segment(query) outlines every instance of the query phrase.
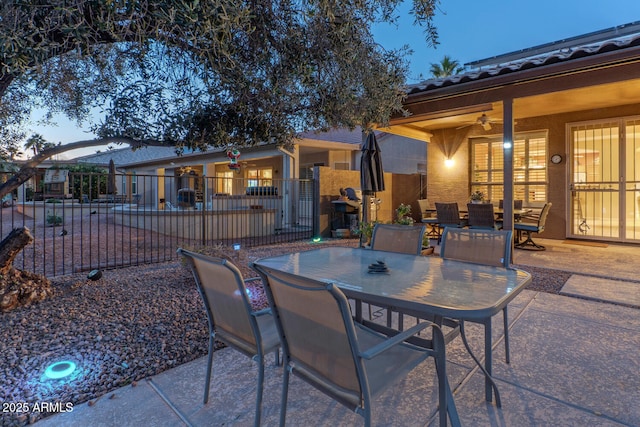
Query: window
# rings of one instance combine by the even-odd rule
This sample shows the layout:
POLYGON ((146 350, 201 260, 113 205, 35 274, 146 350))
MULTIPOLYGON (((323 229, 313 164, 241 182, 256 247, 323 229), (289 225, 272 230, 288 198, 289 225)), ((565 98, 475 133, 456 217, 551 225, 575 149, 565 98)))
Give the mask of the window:
MULTIPOLYGON (((138 194, 137 185, 137 176, 134 172, 131 176, 131 194, 133 195, 138 194)), ((122 194, 127 194, 126 187, 126 175, 123 175, 122 180, 123 178, 122 185, 122 194)))
POLYGON ((300 167, 299 175, 300 181, 300 200, 313 200, 313 166, 307 166, 300 167))
MULTIPOLYGON (((513 148, 514 184, 514 199, 522 199, 525 206, 541 206, 547 201, 547 136, 545 131, 536 133, 516 135, 513 148)), ((494 138, 477 138, 471 140, 472 158, 471 191, 483 191, 489 200, 496 201, 504 198, 504 171, 503 143, 500 137, 494 138)))
POLYGON ((224 172, 216 172, 216 178, 215 189, 216 193, 227 194, 233 194, 233 181, 234 171, 226 171, 224 172))
POLYGON ((272 186, 273 170, 270 166, 269 168, 247 169, 247 175, 248 185, 246 185, 250 187, 261 186, 272 186))

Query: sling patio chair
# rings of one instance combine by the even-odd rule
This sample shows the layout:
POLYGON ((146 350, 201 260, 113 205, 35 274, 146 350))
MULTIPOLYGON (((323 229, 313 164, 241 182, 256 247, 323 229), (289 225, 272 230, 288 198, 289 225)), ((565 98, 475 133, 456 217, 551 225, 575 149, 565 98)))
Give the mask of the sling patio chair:
POLYGON ((281 402, 280 425, 285 426, 290 374, 295 375, 364 418, 365 426, 371 426, 373 400, 377 395, 386 390, 398 380, 407 376, 413 369, 430 356, 434 357, 438 383, 438 400, 439 422, 441 426, 447 425, 447 413, 453 425, 460 424, 452 393, 447 380, 445 342, 440 328, 432 322, 423 322, 403 332, 394 331, 395 336, 387 336, 353 321, 347 299, 343 292, 334 284, 321 282, 261 266, 259 270, 266 284, 265 289, 276 319, 283 345, 284 373, 281 402), (427 328, 432 330, 431 348, 410 344, 411 337, 427 328))
MULTIPOLYGON (((422 250, 423 238, 425 231, 425 225, 418 226, 418 225, 411 226, 394 224, 379 224, 375 225, 372 234, 371 242, 370 246, 371 250, 420 255, 422 250)), ((390 327, 391 321, 391 310, 387 310, 387 322, 390 327)), ((372 307, 369 303, 369 319, 372 319, 372 307)))
POLYGON ((254 426, 260 426, 264 376, 264 355, 274 351, 276 355, 276 363, 278 363, 280 342, 275 322, 270 308, 254 311, 251 306, 245 283, 238 268, 227 260, 206 256, 180 248, 176 251, 185 258, 193 273, 197 288, 204 303, 209 325, 209 344, 204 396, 204 403, 208 403, 215 339, 258 362, 258 379, 254 426))
POLYGON ((425 225, 413 225, 385 224, 377 223, 372 232, 371 243, 370 248, 374 250, 420 255, 422 248, 423 238, 425 231, 425 225))
POLYGON ((514 223, 514 228, 517 232, 517 242, 514 247, 519 249, 536 250, 542 251, 546 249, 545 246, 535 243, 531 237, 532 233, 541 233, 544 231, 547 217, 552 204, 553 203, 546 203, 543 207, 537 219, 531 216, 524 216, 520 222, 514 223), (524 231, 526 235, 526 239, 522 242, 521 235, 524 231))
MULTIPOLYGON (((508 268, 510 264, 512 232, 507 230, 460 229, 447 228, 444 233, 440 253, 442 258, 479 264, 508 268)), ((508 318, 507 305, 503 310, 505 353, 506 362, 510 363, 508 318)), ((463 325, 461 325, 461 334, 466 347, 466 339, 464 333, 463 325)))

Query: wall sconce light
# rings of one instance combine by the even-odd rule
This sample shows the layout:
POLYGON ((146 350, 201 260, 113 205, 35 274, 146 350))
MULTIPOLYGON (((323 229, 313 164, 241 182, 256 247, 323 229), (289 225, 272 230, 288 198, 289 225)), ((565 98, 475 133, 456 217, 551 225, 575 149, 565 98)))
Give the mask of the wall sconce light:
POLYGON ((506 149, 507 150, 512 148, 512 143, 509 141, 505 141, 503 144, 503 149, 506 149))
POLYGON ((446 158, 444 162, 446 167, 452 167, 454 164, 455 163, 453 159, 451 158, 446 158))

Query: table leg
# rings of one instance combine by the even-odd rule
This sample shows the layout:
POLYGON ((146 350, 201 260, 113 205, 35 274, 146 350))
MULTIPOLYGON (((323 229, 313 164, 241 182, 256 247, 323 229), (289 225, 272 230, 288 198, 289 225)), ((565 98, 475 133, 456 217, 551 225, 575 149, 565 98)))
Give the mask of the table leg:
POLYGON ((358 299, 354 299, 355 307, 355 318, 356 322, 361 323, 362 323, 363 318, 362 313, 362 301, 358 299))
POLYGON ((491 382, 489 378, 492 374, 492 332, 491 334, 492 327, 491 322, 492 324, 491 316, 484 322, 485 336, 485 368, 486 372, 485 379, 485 393, 486 401, 491 402, 492 400, 492 386, 491 382))
POLYGON ((492 365, 491 321, 491 318, 484 320, 483 324, 485 328, 485 365, 483 366, 478 358, 474 354, 469 345, 466 336, 464 325, 466 321, 460 320, 460 333, 463 343, 469 354, 485 376, 485 393, 486 401, 491 402, 492 400, 492 392, 495 392, 496 406, 501 408, 501 401, 498 389, 491 375, 492 365))

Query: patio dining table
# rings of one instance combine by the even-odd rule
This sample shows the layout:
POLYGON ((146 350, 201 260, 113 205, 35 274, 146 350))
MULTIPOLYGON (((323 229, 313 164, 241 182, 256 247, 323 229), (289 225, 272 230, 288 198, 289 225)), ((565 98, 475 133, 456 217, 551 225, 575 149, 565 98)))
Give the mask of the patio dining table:
POLYGON ((410 255, 357 248, 339 247, 325 247, 308 251, 293 253, 256 260, 251 265, 258 271, 264 267, 323 282, 336 284, 347 297, 415 315, 422 315, 426 318, 438 316, 460 320, 467 320, 484 325, 485 383, 485 396, 487 401, 492 401, 492 324, 491 317, 498 313, 522 291, 531 280, 529 273, 516 269, 487 266, 443 259, 439 257, 410 255), (388 268, 387 273, 371 274, 368 266, 382 260, 388 268))

